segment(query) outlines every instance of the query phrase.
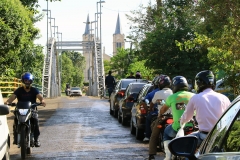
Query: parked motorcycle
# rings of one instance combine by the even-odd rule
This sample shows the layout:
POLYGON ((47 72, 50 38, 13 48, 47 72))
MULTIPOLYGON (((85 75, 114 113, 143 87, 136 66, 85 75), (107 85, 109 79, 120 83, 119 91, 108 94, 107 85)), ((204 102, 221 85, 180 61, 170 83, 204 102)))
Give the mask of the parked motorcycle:
POLYGON ((41 103, 37 103, 31 104, 31 102, 20 102, 20 100, 17 104, 13 103, 8 105, 12 106, 16 106, 14 112, 14 114, 17 119, 17 123, 14 128, 17 134, 17 139, 18 148, 21 148, 21 158, 24 159, 25 159, 27 154, 31 154, 32 150, 32 147, 34 147, 34 125, 35 124, 31 123, 31 118, 35 116, 37 112, 38 111, 34 109, 38 106, 42 104, 41 103))

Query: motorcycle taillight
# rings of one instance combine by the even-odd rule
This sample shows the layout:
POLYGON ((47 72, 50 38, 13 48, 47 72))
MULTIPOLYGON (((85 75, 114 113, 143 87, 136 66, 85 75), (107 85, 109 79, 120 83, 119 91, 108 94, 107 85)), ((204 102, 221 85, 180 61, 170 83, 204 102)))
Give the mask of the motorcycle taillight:
POLYGON ((170 118, 166 120, 166 124, 172 124, 173 123, 173 119, 171 118, 170 118))

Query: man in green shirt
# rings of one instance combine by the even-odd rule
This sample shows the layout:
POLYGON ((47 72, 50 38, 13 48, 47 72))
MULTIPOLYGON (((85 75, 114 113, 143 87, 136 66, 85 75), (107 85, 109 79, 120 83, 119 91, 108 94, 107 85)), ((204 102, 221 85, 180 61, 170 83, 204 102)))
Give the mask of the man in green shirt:
MULTIPOLYGON (((173 124, 168 126, 165 128, 163 137, 165 154, 166 154, 165 160, 170 160, 171 158, 171 153, 168 148, 168 145, 170 141, 174 138, 175 138, 177 133, 180 128, 180 123, 179 121, 184 111, 186 106, 190 99, 190 98, 195 94, 188 91, 188 83, 185 77, 181 76, 177 76, 172 79, 172 89, 174 94, 170 95, 166 100, 165 104, 163 106, 160 111, 160 115, 161 115, 166 112, 170 107, 172 112, 173 118, 173 124)), ((186 126, 190 126, 192 124, 186 124, 186 126)))

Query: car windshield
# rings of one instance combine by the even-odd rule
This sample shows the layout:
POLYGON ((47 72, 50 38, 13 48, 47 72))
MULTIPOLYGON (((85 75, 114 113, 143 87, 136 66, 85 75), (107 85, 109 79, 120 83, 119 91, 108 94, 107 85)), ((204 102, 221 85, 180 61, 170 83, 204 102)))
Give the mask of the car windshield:
POLYGON ((75 87, 71 88, 71 90, 80 90, 80 88, 78 87, 75 87))

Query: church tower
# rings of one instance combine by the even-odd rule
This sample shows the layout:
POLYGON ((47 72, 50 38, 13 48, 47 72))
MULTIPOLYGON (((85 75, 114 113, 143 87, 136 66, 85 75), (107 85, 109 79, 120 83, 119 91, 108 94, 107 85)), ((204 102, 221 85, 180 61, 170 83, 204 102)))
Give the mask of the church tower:
MULTIPOLYGON (((84 51, 83 49, 83 56, 85 57, 86 63, 86 67, 84 71, 84 82, 89 82, 89 77, 90 69, 92 66, 92 51, 90 50, 90 46, 84 46, 81 48, 86 49, 88 49, 88 51, 84 51)), ((82 38, 83 42, 92 42, 94 37, 94 34, 91 34, 91 28, 89 18, 89 14, 88 14, 86 23, 84 35, 83 33, 82 38)))
POLYGON ((125 41, 124 43, 125 36, 122 31, 120 20, 119 13, 118 14, 116 26, 115 33, 113 35, 113 56, 117 54, 117 48, 125 48, 125 41))

